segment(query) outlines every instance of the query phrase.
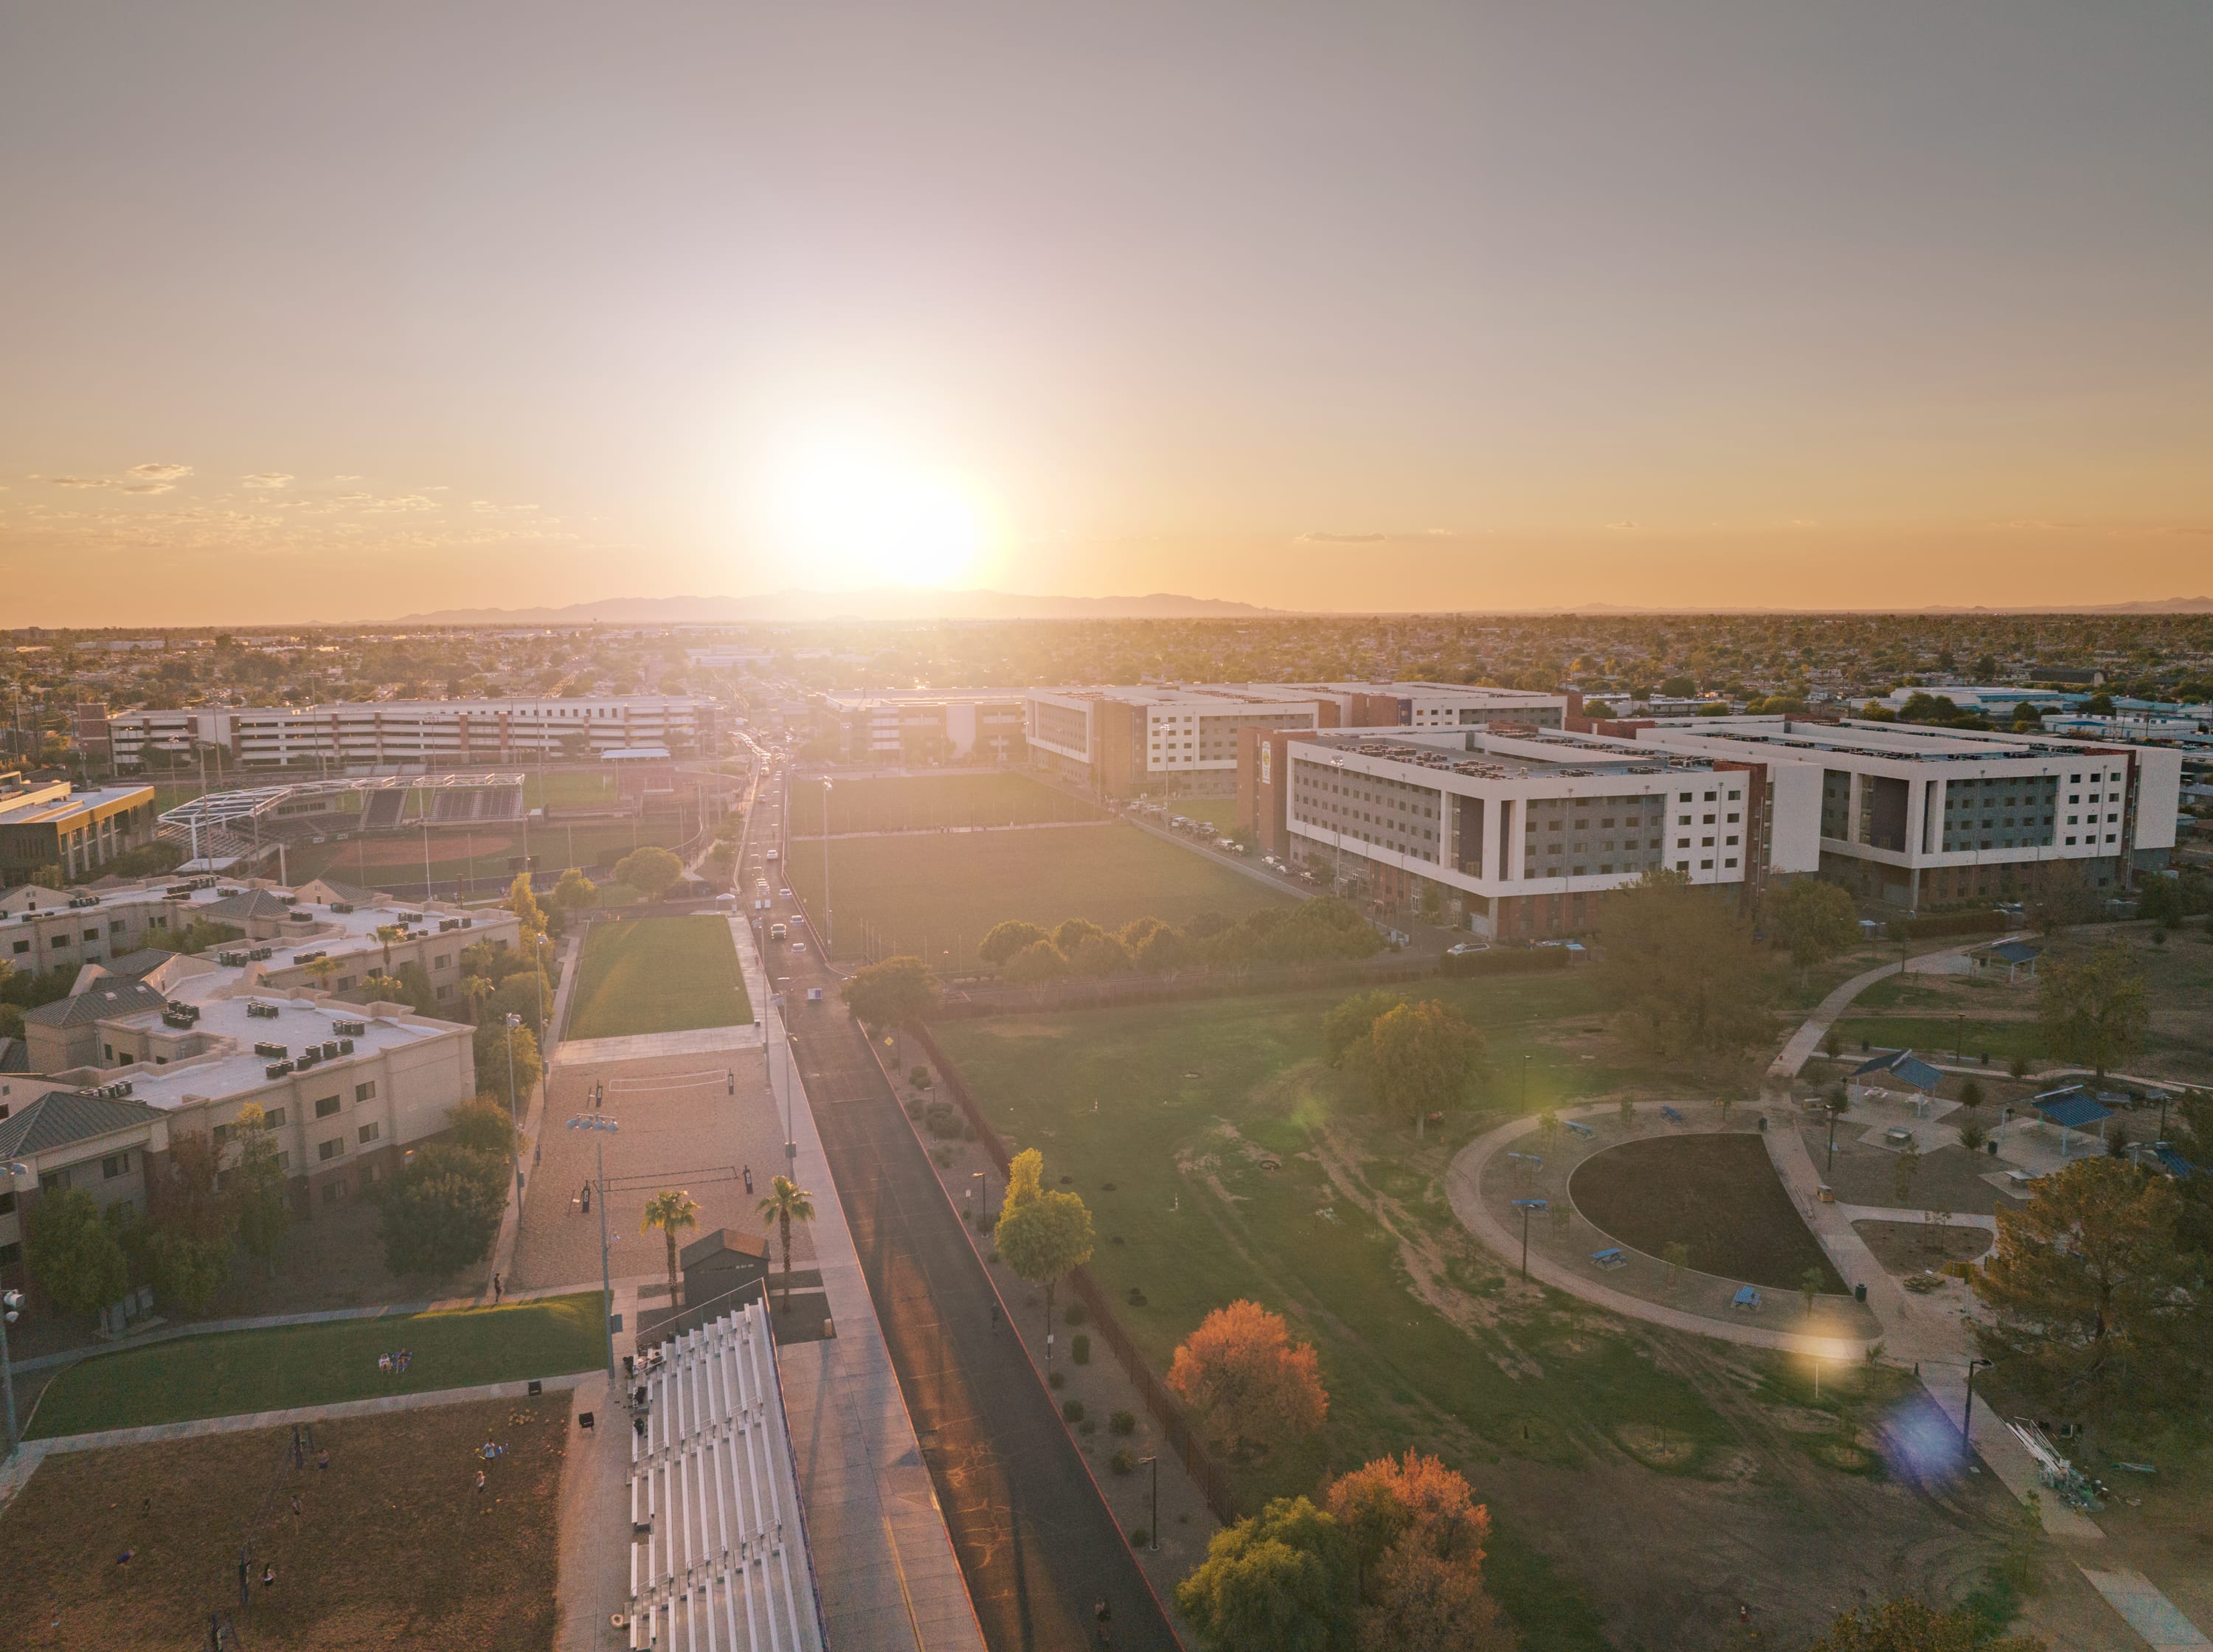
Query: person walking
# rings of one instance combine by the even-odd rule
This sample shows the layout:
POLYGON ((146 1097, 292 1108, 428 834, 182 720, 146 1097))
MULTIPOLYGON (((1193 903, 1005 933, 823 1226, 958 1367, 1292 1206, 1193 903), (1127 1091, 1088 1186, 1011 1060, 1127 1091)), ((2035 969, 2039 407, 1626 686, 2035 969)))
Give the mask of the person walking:
POLYGON ((735 1069, 726 1070, 726 1080, 729 1095, 735 1096, 735 1069))
POLYGON ((590 1214, 592 1190, 590 1182, 587 1181, 582 1187, 581 1196, 582 1214, 590 1214))
POLYGON ((754 1194, 753 1178, 750 1165, 743 1167, 743 1182, 746 1193, 749 1198, 754 1194))
POLYGON ((496 1306, 499 1304, 503 1295, 503 1283, 500 1272, 496 1271, 492 1278, 496 1306))
POLYGON ((1098 1643, 1102 1648, 1109 1645, 1111 1628, 1111 1609, 1106 1600, 1103 1597, 1097 1602, 1094 1611, 1098 1643))

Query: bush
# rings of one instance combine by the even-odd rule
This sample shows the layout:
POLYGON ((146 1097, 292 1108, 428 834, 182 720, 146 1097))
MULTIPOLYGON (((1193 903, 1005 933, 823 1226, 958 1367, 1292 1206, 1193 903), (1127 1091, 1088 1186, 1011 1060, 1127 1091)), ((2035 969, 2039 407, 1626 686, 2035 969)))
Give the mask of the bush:
POLYGON ((950 1148, 942 1145, 933 1149, 930 1155, 933 1161, 940 1169, 949 1168, 952 1161, 950 1148))
POLYGON ((1129 1536, 1129 1543, 1133 1549, 1142 1550, 1149 1546, 1151 1534, 1148 1528, 1142 1527, 1132 1529, 1129 1536))
POLYGON ((925 1065, 918 1064, 911 1067, 909 1075, 909 1082, 913 1088, 926 1090, 932 1087, 932 1079, 929 1068, 925 1065))
POLYGON ((1090 1340, 1087 1333, 1078 1332, 1071 1339, 1070 1347, 1072 1361, 1078 1365, 1088 1364, 1090 1357, 1090 1340))
POLYGON ((1064 1373, 1056 1370, 1049 1374, 1047 1380, 1049 1387, 1057 1391, 1064 1387, 1067 1380, 1064 1373))
POLYGON ((1064 1319, 1065 1323, 1072 1326, 1085 1324, 1088 1320, 1088 1313, 1084 1304, 1079 1300, 1069 1301, 1064 1311, 1064 1319))
POLYGON ((1110 1414, 1109 1427, 1115 1435, 1126 1436, 1133 1434, 1137 1425, 1137 1418, 1131 1411, 1125 1410, 1117 1410, 1110 1414))
POLYGON ((1141 1289, 1132 1286, 1129 1290, 1126 1296, 1127 1304, 1133 1308, 1143 1308, 1148 1306, 1148 1299, 1141 1289))
POLYGON ((1127 1476, 1134 1472, 1136 1461, 1133 1454, 1127 1448, 1115 1451, 1110 1460, 1110 1468, 1117 1476, 1127 1476))
POLYGON ((1083 1402, 1079 1399, 1071 1399, 1063 1401, 1060 1412, 1064 1421, 1071 1424, 1080 1423, 1084 1419, 1086 1409, 1083 1402))
POLYGON ((960 1135, 960 1124, 956 1109, 952 1102, 935 1100, 926 1105, 924 1115, 928 1128, 933 1135, 945 1138, 955 1138, 960 1135))

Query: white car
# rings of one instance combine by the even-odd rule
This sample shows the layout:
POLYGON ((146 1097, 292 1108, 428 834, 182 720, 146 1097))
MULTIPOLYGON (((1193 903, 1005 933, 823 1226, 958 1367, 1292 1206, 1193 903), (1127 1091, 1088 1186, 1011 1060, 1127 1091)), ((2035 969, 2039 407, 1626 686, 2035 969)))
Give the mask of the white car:
POLYGON ((1489 951, 1489 943, 1484 942, 1464 942, 1448 948, 1446 956, 1465 956, 1489 951))
POLYGON ((789 950, 794 954, 804 954, 807 950, 807 943, 802 940, 795 940, 790 942, 789 950))
POLYGON ((779 898, 787 900, 792 899, 792 891, 788 887, 783 887, 779 889, 777 893, 779 898))

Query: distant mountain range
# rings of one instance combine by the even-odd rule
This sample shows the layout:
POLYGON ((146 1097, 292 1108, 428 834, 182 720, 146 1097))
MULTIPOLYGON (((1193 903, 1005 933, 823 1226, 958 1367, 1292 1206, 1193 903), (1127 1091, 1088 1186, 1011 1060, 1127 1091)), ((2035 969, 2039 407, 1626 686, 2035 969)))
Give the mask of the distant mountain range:
POLYGON ((1165 594, 1096 598, 1018 594, 985 589, 950 591, 918 588, 886 587, 865 591, 829 592, 795 588, 750 596, 615 597, 553 607, 449 609, 402 615, 395 624, 558 625, 590 624, 652 625, 857 620, 1079 619, 1165 619, 1266 617, 1284 613, 1241 602, 1165 594))

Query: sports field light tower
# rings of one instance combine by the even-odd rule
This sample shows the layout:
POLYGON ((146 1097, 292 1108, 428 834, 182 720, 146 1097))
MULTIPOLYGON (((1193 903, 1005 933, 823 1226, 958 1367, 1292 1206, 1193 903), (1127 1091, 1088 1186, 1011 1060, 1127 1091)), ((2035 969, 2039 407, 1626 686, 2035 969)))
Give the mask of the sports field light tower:
POLYGON ((613 1332, 604 1160, 604 1133, 619 1133, 619 1121, 605 1113, 591 1113, 573 1117, 566 1122, 569 1129, 594 1131, 595 1176, 599 1197, 601 1236, 603 1292, 603 1325, 606 1338, 607 1373, 611 1381, 614 1379, 616 1361, 613 1339, 613 1332))
MULTIPOLYGON (((0 1464, 12 1460, 19 1442, 18 1423, 13 1391, 12 1369, 8 1347, 7 1327, 16 1321, 26 1301, 23 1292, 9 1289, 0 1293, 0 1394, 4 1394, 6 1451, 0 1454, 0 1464)), ((0 1186, 12 1192, 16 1180, 32 1176, 30 1167, 19 1161, 0 1161, 0 1186)))

